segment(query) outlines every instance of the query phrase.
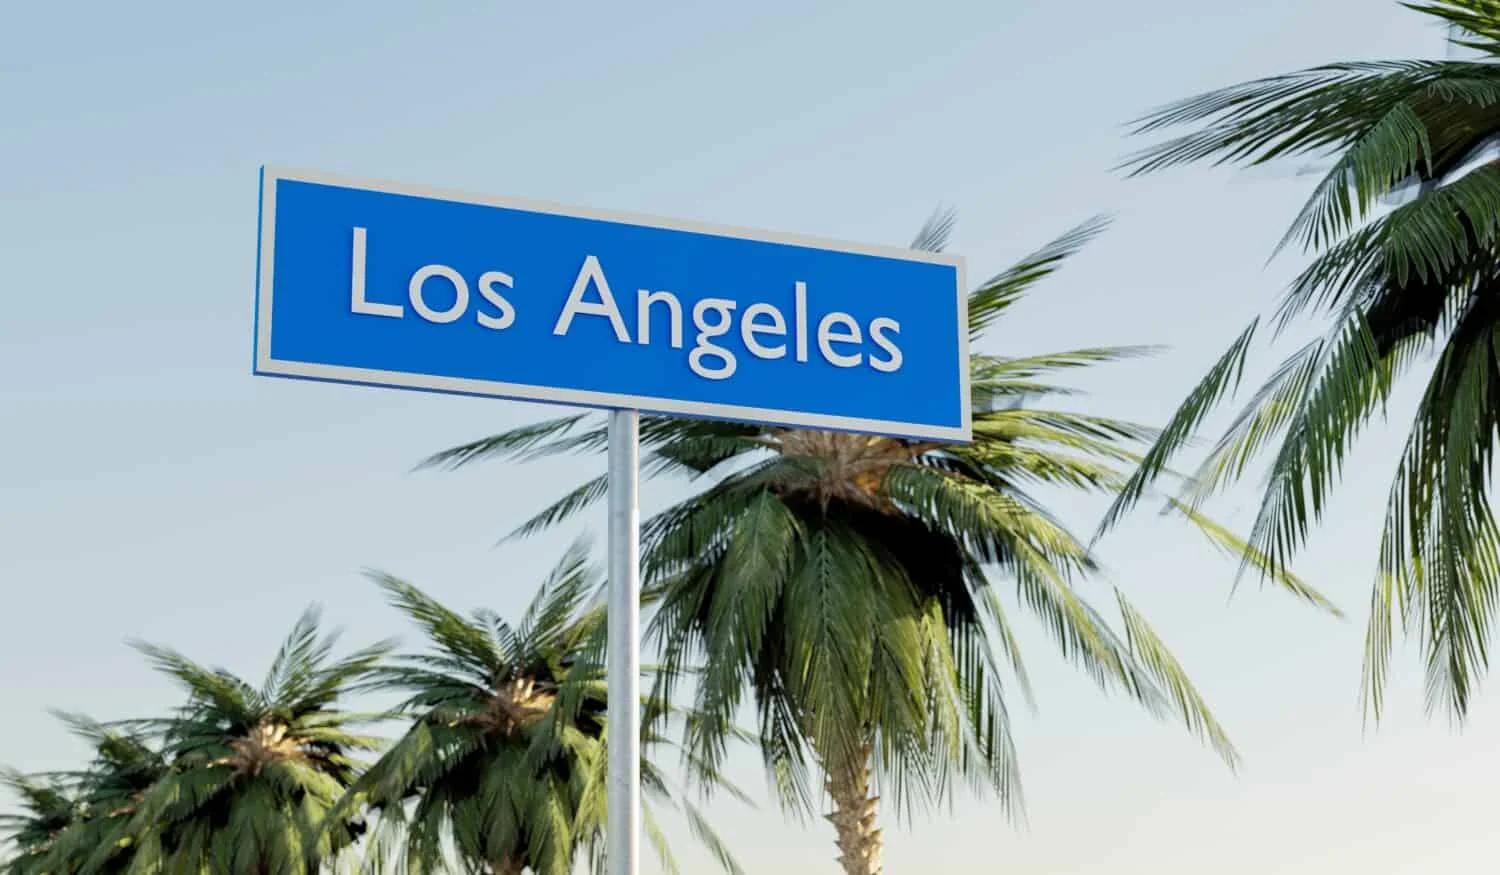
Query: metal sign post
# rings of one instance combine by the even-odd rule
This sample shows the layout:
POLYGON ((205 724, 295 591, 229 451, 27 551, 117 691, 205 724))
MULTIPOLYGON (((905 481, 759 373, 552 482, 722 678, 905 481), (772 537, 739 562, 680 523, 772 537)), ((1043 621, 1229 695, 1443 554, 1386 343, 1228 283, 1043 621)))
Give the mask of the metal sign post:
POLYGON ((639 412, 634 410, 612 410, 608 419, 608 600, 607 613, 608 759, 607 860, 609 875, 635 875, 639 870, 640 798, 640 690, 639 653, 640 649, 639 512, 639 412))

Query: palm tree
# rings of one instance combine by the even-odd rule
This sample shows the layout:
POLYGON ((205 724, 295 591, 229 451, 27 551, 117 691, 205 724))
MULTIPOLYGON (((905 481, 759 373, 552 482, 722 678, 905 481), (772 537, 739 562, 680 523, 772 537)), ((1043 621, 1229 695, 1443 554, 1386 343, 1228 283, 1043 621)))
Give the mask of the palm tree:
MULTIPOLYGON (((386 574, 372 575, 394 605, 423 630, 430 645, 426 652, 401 656, 380 672, 373 686, 405 696, 401 711, 412 716, 410 728, 351 788, 342 810, 367 805, 405 821, 404 862, 423 871, 440 866, 450 843, 465 871, 498 875, 568 875, 583 857, 602 864, 607 770, 608 698, 601 661, 602 605, 586 600, 600 588, 598 576, 581 545, 570 550, 547 578, 517 626, 483 610, 464 618, 408 583, 386 574)), ((680 803, 693 829, 731 873, 740 871, 700 813, 690 804, 680 803)), ((668 804, 677 804, 659 768, 643 759, 641 780, 649 798, 668 804)), ((645 824, 660 857, 670 872, 678 870, 648 805, 645 824)), ((646 748, 663 740, 647 737, 646 748)))
MULTIPOLYGON (((357 811, 329 825, 323 821, 354 779, 359 765, 351 755, 375 748, 375 740, 349 731, 360 718, 337 709, 341 696, 370 673, 390 645, 380 643, 335 660, 333 652, 337 636, 320 633, 318 609, 310 608, 301 616, 282 645, 262 685, 258 688, 224 670, 206 668, 171 649, 145 644, 136 645, 157 669, 171 676, 187 691, 188 701, 161 729, 171 768, 142 796, 125 829, 142 843, 137 853, 159 860, 148 871, 170 875, 308 875, 318 871, 359 837, 365 827, 357 811)), ((111 848, 102 845, 85 863, 83 872, 99 872, 111 848)))
POLYGON ((20 800, 23 811, 19 814, 0 814, 0 829, 14 848, 14 855, 0 865, 2 875, 45 875, 45 862, 59 836, 81 817, 81 808, 73 791, 56 775, 26 775, 10 769, 0 773, 0 783, 20 800))
POLYGON ((69 776, 80 806, 80 816, 58 836, 46 860, 47 871, 55 873, 75 873, 83 871, 91 859, 97 862, 87 871, 117 875, 129 872, 151 871, 160 864, 153 849, 157 847, 154 825, 132 832, 131 819, 152 788, 167 775, 169 766, 164 755, 153 743, 150 726, 137 720, 107 725, 83 716, 63 713, 58 715, 74 734, 90 744, 95 752, 91 762, 81 771, 69 776))
MULTIPOLYGON (((1242 478, 1252 461, 1269 454, 1269 472, 1250 544, 1266 555, 1268 570, 1284 569, 1324 512, 1348 451, 1365 428, 1385 415, 1385 402, 1396 379, 1426 361, 1426 384, 1390 488, 1366 642, 1364 689, 1368 708, 1379 718, 1396 614, 1422 639, 1426 655, 1430 707, 1443 703, 1459 719, 1466 713, 1477 678, 1483 672, 1500 586, 1500 536, 1490 505, 1490 466, 1500 414, 1500 308, 1500 52, 1500 5, 1492 0, 1436 0, 1411 7, 1449 23, 1452 42, 1480 53, 1480 58, 1332 64, 1234 86, 1169 105, 1141 120, 1141 134, 1187 123, 1198 128, 1138 153, 1128 165, 1138 174, 1202 159, 1260 165, 1285 156, 1316 153, 1335 160, 1285 237, 1317 255, 1283 294, 1275 329, 1309 315, 1329 320, 1324 335, 1293 353, 1252 396, 1204 460, 1184 497, 1193 506, 1242 478)), ((1248 326, 1184 401, 1105 520, 1106 528, 1121 516, 1198 429, 1209 412, 1237 388, 1259 321, 1248 326)))
MULTIPOLYGON (((12 824, 13 840, 25 852, 5 875, 33 872, 60 875, 79 872, 88 858, 101 848, 107 849, 96 872, 121 873, 129 871, 141 837, 129 834, 125 826, 148 790, 166 773, 166 760, 150 743, 148 729, 135 722, 106 725, 80 715, 56 713, 72 733, 88 743, 94 752, 91 762, 81 771, 30 777, 9 773, 5 783, 24 800, 29 814, 0 817, 12 824)), ((150 868, 152 861, 142 861, 143 868, 150 868)))
MULTIPOLYGON (((853 875, 881 872, 877 802, 883 792, 904 812, 947 797, 956 777, 1017 802, 1018 779, 1002 675, 1008 664, 1025 690, 1025 677, 1008 616, 985 567, 1000 569, 1063 650, 1104 686, 1122 690, 1154 712, 1175 711, 1228 760, 1235 756, 1229 741, 1189 679, 1139 612, 1116 590, 1120 626, 1112 625, 1073 585, 1097 568, 1088 548, 1054 517, 1033 490, 1039 487, 1110 493, 1123 483, 1132 448, 1154 438, 1153 430, 1129 423, 1038 405, 1067 391, 1049 381, 1059 372, 1119 359, 1138 349, 1088 349, 1019 358, 973 355, 974 442, 963 446, 742 424, 644 417, 641 428, 647 471, 707 479, 706 490, 650 518, 642 533, 644 580, 655 609, 648 631, 663 655, 659 695, 671 697, 673 682, 696 657, 707 657, 692 694, 695 713, 685 747, 704 763, 717 768, 733 716, 747 696, 758 712, 762 748, 780 800, 794 814, 814 808, 813 778, 821 777, 844 871, 853 875)), ((526 427, 439 453, 426 464, 456 467, 486 458, 603 450, 607 430, 580 414, 526 427)), ((971 292, 969 330, 974 340, 1104 226, 1097 220, 1070 232, 971 292)), ((605 477, 585 483, 519 529, 524 534, 558 523, 603 496, 605 477)), ((952 226, 952 215, 938 214, 924 228, 913 246, 941 250, 952 226)), ((1181 506, 1220 545, 1237 550, 1242 546, 1227 532, 1181 506)), ((1287 573, 1278 578, 1310 599, 1319 597, 1287 573)))

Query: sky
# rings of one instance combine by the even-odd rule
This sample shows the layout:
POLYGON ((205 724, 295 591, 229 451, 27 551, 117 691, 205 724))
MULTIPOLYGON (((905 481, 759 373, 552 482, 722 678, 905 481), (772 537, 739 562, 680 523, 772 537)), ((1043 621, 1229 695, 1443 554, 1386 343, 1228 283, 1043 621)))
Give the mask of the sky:
MULTIPOLYGON (((110 718, 159 713, 178 697, 125 642, 144 638, 257 678, 297 614, 316 601, 354 644, 408 633, 361 571, 398 573, 453 605, 517 612, 569 539, 602 526, 599 514, 550 535, 496 547, 496 540, 552 496, 603 469, 597 457, 415 473, 426 454, 556 412, 538 405, 256 378, 250 374, 257 170, 264 163, 898 246, 941 204, 959 211, 952 247, 981 278, 1094 214, 1112 214, 1113 228, 990 333, 984 349, 1010 355, 1112 343, 1165 344, 1166 352, 1080 379, 1091 411, 1159 423, 1249 318, 1270 308, 1298 259, 1268 257, 1313 182, 1296 162, 1244 174, 1195 167, 1134 181, 1111 169, 1136 146, 1124 123, 1155 106, 1201 90, 1333 60, 1442 55, 1442 31, 1391 1, 1268 0, 1258 3, 956 3, 369 3, 11 4, 0 32, 0 271, 5 287, 0 359, 0 761, 26 771, 70 767, 84 753, 44 711, 56 707, 110 718)), ((1405 415, 1400 402, 1348 462, 1348 476, 1297 569, 1350 614, 1340 622, 1253 581, 1232 591, 1235 566, 1181 527, 1144 512, 1100 545, 1109 572, 1175 648, 1245 757, 1237 775, 1183 729, 1100 692, 1030 624, 1023 634, 1037 707, 1013 702, 1026 791, 1026 824, 1013 827, 995 802, 961 795, 951 809, 886 827, 888 871, 1001 871, 1018 873, 1403 875, 1471 871, 1493 859, 1493 789, 1500 774, 1500 693, 1488 686, 1462 729, 1425 712, 1418 652, 1403 648, 1386 720, 1366 726, 1359 697, 1361 642, 1383 503, 1405 415)), ((828 824, 789 824, 771 807, 722 802, 709 809, 749 872, 835 873, 828 824)), ((1060 495, 1062 516, 1087 532, 1103 507, 1060 495)), ((1241 526, 1255 498, 1247 488, 1210 508, 1241 526)), ((646 511, 686 494, 684 484, 646 483, 646 511)), ((676 847, 688 871, 707 871, 703 854, 678 827, 676 847)), ((737 759, 734 776, 754 790, 765 787, 755 758, 737 759)))

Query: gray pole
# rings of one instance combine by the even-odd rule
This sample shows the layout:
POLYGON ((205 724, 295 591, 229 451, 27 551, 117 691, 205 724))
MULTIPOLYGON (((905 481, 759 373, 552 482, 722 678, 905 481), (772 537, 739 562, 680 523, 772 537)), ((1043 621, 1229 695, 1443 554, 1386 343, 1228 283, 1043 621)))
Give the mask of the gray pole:
POLYGON ((639 863, 640 809, 640 694, 639 467, 639 412, 632 410, 611 411, 608 429, 608 605, 607 609, 608 765, 607 864, 609 875, 638 875, 639 863))

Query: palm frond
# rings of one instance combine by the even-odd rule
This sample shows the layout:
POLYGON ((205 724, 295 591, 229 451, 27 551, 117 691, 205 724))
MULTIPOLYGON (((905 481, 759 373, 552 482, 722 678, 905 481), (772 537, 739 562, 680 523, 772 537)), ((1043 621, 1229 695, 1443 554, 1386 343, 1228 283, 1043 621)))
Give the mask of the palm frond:
POLYGON ((1406 2, 1401 4, 1415 11, 1434 16, 1447 21, 1461 29, 1463 35, 1453 40, 1460 45, 1493 55, 1500 54, 1500 6, 1493 0, 1431 0, 1422 3, 1406 2))
POLYGON ((1188 519, 1212 544, 1231 557, 1236 558, 1255 568, 1281 588, 1336 617, 1343 618, 1344 614, 1333 602, 1288 569, 1277 565, 1248 542, 1179 499, 1168 498, 1170 509, 1188 519))
POLYGON ((1393 613, 1398 612, 1415 624, 1428 652, 1430 702, 1444 701, 1452 714, 1465 715, 1477 677, 1488 666, 1487 643, 1500 590, 1500 535, 1489 504, 1489 477, 1500 410, 1496 389, 1500 382, 1495 363, 1500 347, 1488 294, 1476 296, 1441 356, 1419 406, 1391 491, 1381 548, 1379 575, 1367 637, 1365 691, 1370 710, 1379 717, 1388 667, 1393 613))
POLYGON ((218 711, 244 722, 255 709, 259 692, 227 671, 202 667, 173 649, 143 642, 133 642, 132 646, 146 656, 154 668, 175 678, 192 698, 206 702, 218 711))
POLYGON ((1131 133, 1139 135, 1191 123, 1205 123, 1202 129, 1138 152, 1124 163, 1134 176, 1170 167, 1212 159, 1217 164, 1236 162, 1260 164, 1288 155, 1331 151, 1357 139, 1383 118, 1390 108, 1436 78, 1463 73, 1485 77, 1480 65, 1433 61, 1378 61, 1328 64, 1292 73, 1263 78, 1175 101, 1135 121, 1131 133))
POLYGON ((507 536, 506 540, 534 535, 572 518, 577 514, 595 505, 606 497, 608 481, 607 475, 601 475, 584 483, 521 524, 507 536))
POLYGON ((1123 518, 1145 494, 1147 489, 1166 469, 1171 457, 1188 444, 1197 428, 1220 401, 1237 387, 1242 376, 1248 351, 1258 324, 1256 319, 1242 332, 1194 388, 1174 414, 1106 512, 1095 535, 1096 539, 1119 523, 1123 518))
POLYGON ((911 244, 911 249, 928 252, 942 252, 946 247, 956 223, 956 212, 948 208, 940 208, 933 213, 922 227, 911 244))
POLYGON ((490 644, 487 632, 424 593, 412 584, 383 572, 369 571, 366 575, 385 593, 390 604, 420 626, 429 637, 440 646, 444 653, 459 660, 478 671, 499 672, 504 668, 490 644))
POLYGON ((1240 758, 1224 729, 1213 716, 1202 696, 1192 683, 1181 666, 1143 616, 1134 608, 1120 591, 1116 590, 1117 604, 1122 615, 1127 643, 1134 654, 1155 678, 1180 713, 1184 723, 1204 739, 1232 767, 1239 765, 1240 758))
POLYGON ((1088 243, 1099 236, 1109 225, 1108 217, 1098 216, 1085 221, 1004 270, 971 292, 969 296, 968 318, 971 338, 977 337, 1026 292, 1038 282, 1054 273, 1071 257, 1075 255, 1088 243))
POLYGON ((574 416, 561 417, 512 430, 503 434, 461 445, 430 456, 418 465, 418 469, 433 468, 455 469, 486 459, 516 457, 543 446, 569 432, 580 423, 589 418, 589 414, 579 414, 574 416))
POLYGON ((1273 463, 1264 497, 1248 542, 1263 559, 1272 574, 1287 570, 1291 557, 1304 541, 1309 525, 1321 515, 1342 466, 1343 457, 1376 406, 1383 402, 1389 393, 1391 372, 1388 363, 1381 360, 1363 317, 1355 311, 1334 343, 1326 345, 1319 355, 1318 375, 1308 384, 1273 463))

